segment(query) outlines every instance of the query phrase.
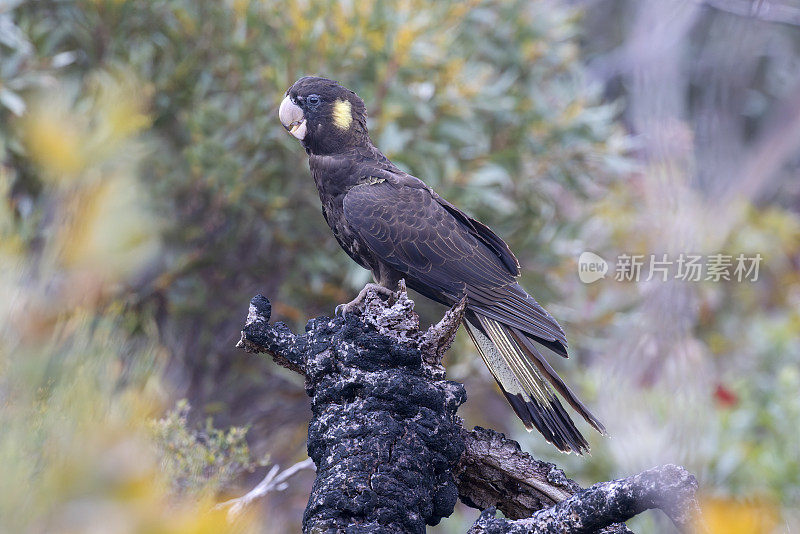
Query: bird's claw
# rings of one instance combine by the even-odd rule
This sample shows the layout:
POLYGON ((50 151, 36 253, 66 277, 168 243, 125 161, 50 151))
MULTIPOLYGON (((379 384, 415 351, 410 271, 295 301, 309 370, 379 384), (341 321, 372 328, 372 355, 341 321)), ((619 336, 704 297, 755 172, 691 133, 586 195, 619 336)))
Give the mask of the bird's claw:
POLYGON ((353 306, 350 305, 353 303, 344 303, 336 306, 335 311, 335 316, 345 318, 352 310, 353 306))
POLYGON ((359 304, 363 303, 369 290, 372 290, 393 300, 397 300, 401 292, 405 291, 405 286, 404 281, 401 280, 400 291, 394 292, 389 289, 379 285, 370 283, 365 286, 353 300, 347 303, 337 305, 335 309, 335 315, 338 317, 345 317, 355 309, 359 304))

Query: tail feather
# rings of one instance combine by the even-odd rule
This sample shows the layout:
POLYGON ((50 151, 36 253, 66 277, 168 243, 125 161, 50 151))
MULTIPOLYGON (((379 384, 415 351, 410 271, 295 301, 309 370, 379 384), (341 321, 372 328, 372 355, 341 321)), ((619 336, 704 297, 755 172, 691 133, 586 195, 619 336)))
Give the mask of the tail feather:
POLYGON ((492 288, 470 287, 467 292, 471 299, 470 304, 477 314, 495 319, 506 325, 519 329, 529 335, 535 336, 537 340, 558 354, 566 357, 567 342, 563 330, 553 317, 517 284, 500 288, 492 288))
POLYGON ((529 430, 536 428, 546 439, 564 452, 574 451, 580 455, 589 450, 589 445, 563 407, 557 396, 552 390, 550 384, 593 426, 604 433, 603 426, 576 397, 544 359, 528 337, 518 330, 469 309, 465 317, 465 324, 483 359, 515 412, 529 430))
POLYGON ((545 375, 550 383, 569 404, 577 412, 593 427, 602 434, 606 433, 605 427, 588 409, 578 398, 575 394, 563 381, 548 362, 541 354, 531 339, 515 329, 509 329, 512 336, 517 342, 529 355, 530 359, 543 375, 545 375))

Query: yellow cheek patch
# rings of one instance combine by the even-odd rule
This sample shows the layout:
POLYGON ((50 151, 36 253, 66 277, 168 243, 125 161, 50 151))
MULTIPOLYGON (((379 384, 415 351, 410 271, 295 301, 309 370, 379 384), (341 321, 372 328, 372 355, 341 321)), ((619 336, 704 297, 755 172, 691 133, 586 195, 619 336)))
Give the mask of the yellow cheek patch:
POLYGON ((339 99, 335 101, 333 108, 333 121, 335 126, 343 130, 349 129, 353 119, 352 120, 351 104, 349 101, 339 99))

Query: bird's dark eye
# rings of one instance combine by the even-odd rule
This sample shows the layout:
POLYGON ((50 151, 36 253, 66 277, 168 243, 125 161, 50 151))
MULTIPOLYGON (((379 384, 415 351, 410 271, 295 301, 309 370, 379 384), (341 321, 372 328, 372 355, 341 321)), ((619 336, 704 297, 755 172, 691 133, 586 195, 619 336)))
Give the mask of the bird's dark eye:
POLYGON ((306 100, 307 104, 312 107, 317 106, 320 102, 320 97, 317 95, 309 95, 306 100))

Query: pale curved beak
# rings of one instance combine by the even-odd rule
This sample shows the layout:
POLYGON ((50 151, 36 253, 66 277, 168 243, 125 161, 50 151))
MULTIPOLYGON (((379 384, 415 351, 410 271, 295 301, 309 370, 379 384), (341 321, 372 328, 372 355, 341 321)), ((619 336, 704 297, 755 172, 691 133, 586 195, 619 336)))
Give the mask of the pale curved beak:
POLYGON ((292 101, 288 95, 287 95, 282 102, 279 109, 279 119, 286 130, 292 135, 299 140, 303 140, 307 132, 306 121, 302 109, 292 101))

